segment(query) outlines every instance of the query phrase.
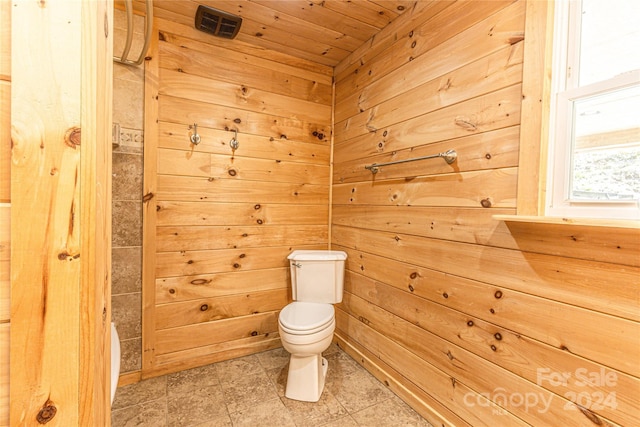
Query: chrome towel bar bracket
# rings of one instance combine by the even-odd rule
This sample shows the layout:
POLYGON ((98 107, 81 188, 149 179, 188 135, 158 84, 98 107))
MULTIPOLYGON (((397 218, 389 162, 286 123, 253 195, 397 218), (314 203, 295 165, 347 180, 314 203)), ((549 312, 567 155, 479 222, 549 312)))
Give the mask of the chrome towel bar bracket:
POLYGON ((451 164, 457 160, 457 154, 455 150, 448 150, 448 151, 432 155, 425 156, 407 159, 389 162, 383 163, 374 163, 370 165, 366 165, 364 169, 370 170, 374 174, 379 172, 380 167, 422 160, 436 158, 443 158, 447 164, 451 164))

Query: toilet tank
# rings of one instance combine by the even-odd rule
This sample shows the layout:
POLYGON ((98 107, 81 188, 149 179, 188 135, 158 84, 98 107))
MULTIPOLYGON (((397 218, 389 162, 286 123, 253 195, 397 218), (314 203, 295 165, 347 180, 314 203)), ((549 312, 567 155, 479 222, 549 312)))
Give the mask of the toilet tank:
POLYGON ((341 251, 315 250, 295 250, 289 256, 291 274, 292 296, 294 301, 325 303, 338 303, 342 301, 343 292, 345 262, 347 254, 341 251))

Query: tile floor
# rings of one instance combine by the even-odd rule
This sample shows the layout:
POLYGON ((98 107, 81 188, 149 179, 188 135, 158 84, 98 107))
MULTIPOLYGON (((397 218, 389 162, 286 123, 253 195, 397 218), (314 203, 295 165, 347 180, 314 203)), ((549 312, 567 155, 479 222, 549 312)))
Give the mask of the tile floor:
POLYGON ((130 426, 147 426, 151 427, 174 426, 206 427, 239 426, 281 427, 312 426, 341 427, 361 426, 390 427, 406 426, 429 427, 431 425, 334 344, 324 354, 330 364, 325 389, 319 402, 313 403, 290 400, 284 396, 289 354, 282 348, 146 380, 119 388, 116 394, 111 415, 113 427, 130 426))

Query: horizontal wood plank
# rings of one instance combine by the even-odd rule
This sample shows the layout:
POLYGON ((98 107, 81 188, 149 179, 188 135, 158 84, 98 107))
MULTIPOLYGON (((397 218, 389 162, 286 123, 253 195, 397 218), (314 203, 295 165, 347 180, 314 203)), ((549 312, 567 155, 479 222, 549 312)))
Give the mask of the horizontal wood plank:
MULTIPOLYGON (((356 319, 362 319, 368 326, 412 351, 421 358, 429 361, 436 367, 455 379, 456 385, 463 384, 480 393, 497 403, 499 401, 503 410, 507 411, 529 423, 543 422, 551 424, 559 422, 564 425, 578 424, 584 416, 573 403, 560 395, 549 392, 538 385, 512 374, 489 361, 415 325, 403 320, 364 300, 347 292, 340 307, 356 319), (496 384, 500 385, 501 390, 507 397, 516 393, 537 395, 541 398, 527 406, 496 399, 496 384), (475 375, 476 370, 480 370, 484 375, 475 375), (566 410, 567 407, 573 407, 577 410, 566 410)), ((596 419, 600 417, 592 413, 596 419)))
POLYGON ((420 177, 409 177, 405 179, 385 180, 378 181, 375 176, 370 177, 370 182, 337 184, 333 188, 333 199, 335 204, 352 205, 388 205, 433 206, 503 208, 515 208, 517 173, 516 167, 503 169, 457 173, 420 177))
POLYGON ((176 202, 165 201, 157 203, 157 226, 212 225, 315 225, 328 224, 328 205, 298 205, 295 209, 295 217, 291 217, 291 206, 279 204, 226 203, 206 202, 176 202))
POLYGON ((228 249, 277 246, 285 245, 293 247, 306 244, 321 244, 327 241, 327 225, 289 225, 287 226, 194 226, 178 227, 170 226, 158 228, 156 234, 156 247, 158 252, 182 250, 187 251, 215 249, 228 249))
POLYGON ((156 307, 156 330, 231 318, 279 310, 290 302, 290 292, 285 288, 275 290, 252 292, 243 294, 194 300, 160 305, 156 307))
POLYGON ((145 378, 155 376, 181 371, 201 366, 254 354, 276 348, 281 347, 281 341, 277 332, 272 332, 261 335, 208 345, 160 355, 156 359, 153 368, 145 373, 145 378))
POLYGON ((329 178, 329 166, 274 160, 269 160, 240 157, 235 157, 231 155, 220 155, 197 152, 193 152, 178 150, 158 149, 158 173, 166 175, 189 176, 210 177, 216 179, 224 178, 228 179, 292 183, 296 184, 300 182, 321 185, 326 185, 329 178))
POLYGON ((451 373, 416 353, 405 345, 401 345, 397 340, 393 340, 386 334, 366 323, 367 318, 359 318, 359 313, 355 313, 347 309, 344 305, 339 305, 336 311, 336 319, 337 329, 345 332, 349 339, 361 344, 388 365, 401 372, 414 372, 407 379, 415 384, 421 389, 434 396, 465 422, 475 426, 492 426, 507 422, 509 425, 522 426, 528 425, 518 418, 489 400, 478 395, 478 391, 470 387, 468 382, 460 381, 460 376, 451 373), (482 404, 472 406, 465 402, 482 402, 482 404))
POLYGON ((260 204, 265 203, 303 204, 317 205, 328 202, 328 185, 276 183, 257 181, 240 181, 228 179, 213 179, 194 177, 186 177, 159 175, 157 179, 157 201, 198 201, 244 203, 260 204))
POLYGON ((335 127, 343 139, 348 139, 407 120, 419 115, 520 83, 522 78, 523 43, 517 43, 475 61, 465 66, 445 74, 412 89, 409 95, 402 93, 389 98, 377 93, 373 94, 370 99, 366 97, 359 97, 357 107, 341 109, 341 120, 337 120, 335 127))
POLYGON ((156 331, 156 350, 158 354, 163 354, 220 343, 232 341, 243 338, 273 333, 278 330, 278 311, 209 322, 156 331))
POLYGON ((189 276, 224 272, 258 270, 288 266, 287 257, 294 249, 307 249, 311 250, 328 248, 326 243, 322 245, 302 245, 294 247, 287 246, 255 248, 207 250, 199 251, 176 251, 156 253, 156 277, 161 278, 179 276, 189 276))
MULTIPOLYGON (((640 321, 640 314, 637 309, 640 293, 639 286, 640 268, 569 258, 558 258, 553 256, 492 247, 475 245, 394 233, 364 230, 338 226, 332 228, 333 243, 355 249, 466 278, 481 281, 502 287, 636 321, 640 321)), ((627 360, 627 364, 635 362, 627 360)))
POLYGON ((374 210, 369 206, 334 205, 332 209, 333 224, 366 229, 400 233, 447 240, 522 250, 529 252, 640 267, 638 255, 640 240, 640 230, 627 230, 616 233, 612 236, 611 229, 600 227, 576 226, 569 228, 558 225, 537 225, 533 227, 522 226, 522 233, 518 227, 495 220, 494 210, 479 209, 406 206, 376 206, 374 210))
POLYGON ((521 88, 519 84, 492 93, 431 112, 391 126, 373 131, 364 135, 344 141, 339 131, 336 132, 335 140, 337 144, 345 143, 350 145, 352 150, 359 150, 378 153, 406 149, 413 147, 481 133, 518 125, 519 121, 521 94, 521 88))
MULTIPOLYGON (((268 50, 259 45, 236 39, 233 44, 233 52, 237 53, 239 57, 244 57, 244 61, 258 63, 266 62, 271 63, 278 63, 284 69, 293 74, 299 73, 305 78, 313 74, 311 79, 330 84, 333 72, 331 67, 291 55, 290 52, 268 50)), ((228 40, 217 38, 195 29, 193 25, 193 15, 189 16, 188 22, 182 23, 174 20, 176 13, 166 16, 162 13, 154 15, 154 19, 162 35, 163 39, 167 40, 167 33, 179 36, 201 43, 202 51, 208 51, 204 46, 209 46, 208 49, 223 48, 230 51, 228 40)), ((227 58, 228 53, 220 55, 227 58)), ((162 5, 168 2, 163 0, 162 5)), ((238 61, 237 57, 231 58, 238 61)))
MULTIPOLYGON (((357 362, 371 373, 380 381, 389 387, 397 395, 432 424, 450 427, 461 426, 471 426, 460 417, 429 394, 382 360, 371 351, 355 340, 346 332, 336 328, 335 337, 337 345, 353 358, 357 362)), ((337 313, 339 317, 345 316, 341 311, 337 313)))
POLYGON ((331 105, 321 104, 303 99, 299 99, 288 94, 273 93, 273 85, 267 90, 257 88, 246 82, 240 83, 231 83, 219 80, 189 74, 182 68, 178 71, 160 68, 160 94, 196 101, 199 101, 261 113, 284 117, 290 117, 306 122, 330 124, 331 112, 331 105))
POLYGON ((519 125, 450 140, 415 146, 411 148, 391 151, 386 148, 384 143, 380 143, 376 150, 370 146, 367 152, 355 151, 349 143, 336 146, 335 153, 342 160, 334 165, 333 179, 335 183, 363 181, 369 181, 372 177, 371 171, 364 168, 363 164, 383 163, 388 162, 409 160, 425 156, 429 156, 455 149, 457 157, 453 166, 440 159, 428 159, 380 168, 375 176, 376 180, 393 178, 399 178, 429 174, 446 173, 456 170, 458 172, 511 167, 518 166, 519 125))
POLYGON ((156 279, 156 287, 155 300, 157 304, 164 304, 174 302, 218 297, 232 295, 240 295, 250 292, 256 292, 287 288, 289 284, 289 269, 283 265, 287 263, 286 258, 282 261, 283 266, 279 268, 269 268, 257 270, 238 271, 240 267, 236 268, 236 271, 188 276, 162 278, 156 279))
POLYGON ((301 142, 249 134, 227 130, 213 129, 198 125, 198 133, 201 137, 201 142, 197 145, 191 144, 190 139, 193 130, 183 124, 159 122, 159 134, 158 147, 187 151, 193 153, 202 152, 241 157, 264 159, 327 165, 329 161, 329 145, 301 142), (234 150, 228 145, 234 136, 239 142, 239 148, 234 150))
MULTIPOLYGON (((640 379, 609 368, 605 365, 591 362, 603 359, 603 351, 633 335, 629 330, 630 325, 638 323, 514 292, 504 292, 499 302, 494 305, 496 288, 479 283, 458 292, 447 289, 448 299, 439 298, 436 302, 414 297, 417 293, 404 287, 390 286, 355 273, 347 272, 345 290, 378 306, 444 339, 454 343, 555 393, 567 395, 585 392, 591 395, 616 395, 617 407, 613 407, 590 402, 586 406, 623 425, 629 424, 640 408, 640 403, 629 397, 640 391, 640 379), (553 383, 542 373, 559 372, 556 368, 572 373, 562 384, 553 383), (448 308, 451 297, 463 301, 474 313, 462 312, 448 308), (596 371, 601 378, 611 378, 616 380, 584 383, 585 375, 596 371), (486 309, 487 305, 478 302, 488 301, 491 306, 499 306, 493 315, 486 309), (571 351, 556 347, 559 341, 571 351), (523 319, 539 319, 534 325, 523 319), (593 335, 603 338, 595 341, 588 338, 593 335), (478 295, 476 291, 484 286, 482 295, 478 295), (581 326, 586 324, 593 325, 587 330, 581 326), (610 331, 619 331, 619 335, 615 336, 610 331), (475 314, 490 320, 481 320, 475 314), (516 334, 512 330, 525 331, 516 334)), ((619 348, 623 352, 634 351, 630 348, 619 348)), ((631 347, 636 347, 632 341, 625 344, 631 347)), ((607 364, 612 361, 605 356, 607 364)))
MULTIPOLYGON (((401 48, 389 49, 386 56, 377 58, 354 72, 346 75, 346 79, 336 81, 336 109, 352 111, 351 107, 358 104, 358 97, 384 100, 410 90, 437 77, 519 41, 524 37, 524 1, 519 1, 508 7, 503 6, 509 2, 484 2, 470 10, 467 3, 459 3, 444 10, 441 15, 444 25, 435 26, 433 21, 424 24, 426 33, 402 40, 403 44, 401 48), (480 21, 487 11, 484 7, 503 10, 480 21), (455 25, 458 19, 467 21, 466 25, 478 22, 464 32, 464 26, 455 25), (464 8, 462 13, 455 8, 464 8)), ((345 117, 337 115, 337 122, 345 117)), ((373 101, 372 106, 380 102, 373 101)))
POLYGON ((322 123, 309 123, 293 118, 259 113, 197 101, 187 100, 163 95, 159 95, 159 120, 188 125, 195 123, 202 126, 220 129, 234 129, 239 132, 243 132, 281 139, 290 139, 305 142, 327 143, 331 130, 329 125, 322 123))

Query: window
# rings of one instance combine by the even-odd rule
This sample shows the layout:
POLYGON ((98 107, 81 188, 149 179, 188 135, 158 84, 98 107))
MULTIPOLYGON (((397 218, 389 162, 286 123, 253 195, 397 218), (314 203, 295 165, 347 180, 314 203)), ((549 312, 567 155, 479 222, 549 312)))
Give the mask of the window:
POLYGON ((640 0, 561 0, 556 2, 550 130, 549 169, 546 216, 554 216, 631 219, 640 219, 640 0))

